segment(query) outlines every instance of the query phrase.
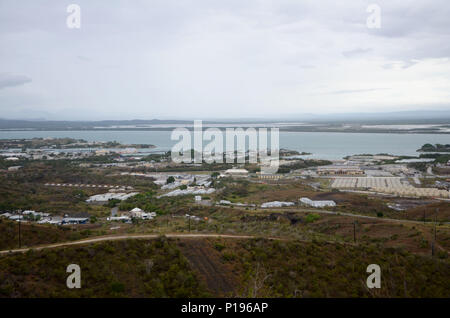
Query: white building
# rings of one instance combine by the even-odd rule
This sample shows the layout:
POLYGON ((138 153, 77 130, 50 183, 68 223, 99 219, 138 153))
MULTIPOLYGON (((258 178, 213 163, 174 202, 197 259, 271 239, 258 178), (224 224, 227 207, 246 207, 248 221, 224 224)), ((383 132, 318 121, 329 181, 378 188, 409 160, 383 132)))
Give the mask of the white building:
POLYGON ((143 210, 137 207, 136 207, 130 211, 132 217, 137 218, 142 218, 142 214, 145 212, 143 210))
POLYGON ((89 203, 96 202, 106 202, 111 199, 124 200, 125 200, 133 196, 139 194, 136 192, 128 193, 120 192, 112 193, 114 192, 109 192, 107 193, 94 195, 90 197, 85 201, 89 203))
POLYGON ((275 208, 282 207, 293 206, 296 204, 293 202, 286 202, 274 201, 272 202, 267 202, 262 204, 261 207, 262 208, 275 208))
POLYGON ((157 216, 156 212, 148 212, 150 213, 145 212, 141 209, 136 207, 130 211, 133 218, 136 218, 148 220, 152 219, 157 216))
POLYGON ((314 207, 322 208, 323 207, 332 207, 336 206, 336 203, 334 201, 330 200, 320 200, 315 201, 305 197, 301 198, 299 200, 302 204, 314 207))
POLYGON ((245 169, 239 169, 233 168, 225 171, 225 175, 229 176, 238 177, 247 177, 248 175, 248 171, 245 169))
POLYGON ((21 166, 10 166, 9 168, 8 166, 8 171, 17 171, 23 167, 21 166))
POLYGON ((126 216, 118 216, 120 217, 114 216, 112 216, 107 218, 107 221, 119 221, 126 222, 131 221, 130 217, 126 216))
POLYGON ((85 217, 80 218, 74 217, 64 217, 62 220, 61 224, 84 224, 88 223, 89 219, 90 218, 83 218, 85 217))

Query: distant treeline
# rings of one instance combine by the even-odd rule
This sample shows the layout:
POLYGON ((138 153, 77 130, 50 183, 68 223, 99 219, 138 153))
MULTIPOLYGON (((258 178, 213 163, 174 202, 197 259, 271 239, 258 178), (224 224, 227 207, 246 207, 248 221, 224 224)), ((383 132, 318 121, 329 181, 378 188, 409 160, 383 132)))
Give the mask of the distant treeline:
POLYGON ((423 145, 419 150, 416 151, 425 152, 450 152, 450 144, 435 144, 435 145, 427 143, 428 144, 423 145))

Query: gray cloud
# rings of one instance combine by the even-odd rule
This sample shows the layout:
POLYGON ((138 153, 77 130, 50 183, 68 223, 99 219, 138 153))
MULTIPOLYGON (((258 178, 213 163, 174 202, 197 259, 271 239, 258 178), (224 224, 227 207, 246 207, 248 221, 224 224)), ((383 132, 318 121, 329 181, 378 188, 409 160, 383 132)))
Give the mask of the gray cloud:
POLYGON ((117 0, 112 3, 104 1, 76 0, 81 8, 81 29, 67 29, 66 24, 66 6, 74 2, 49 0, 31 1, 1 0, 0 5, 0 46, 9 50, 0 50, 0 69, 28 76, 0 75, 0 88, 16 87, 0 91, 0 117, 10 114, 11 104, 18 110, 36 109, 52 116, 65 116, 69 119, 110 118, 141 118, 193 116, 203 117, 273 115, 303 112, 357 111, 370 100, 370 111, 404 110, 415 105, 449 105, 450 82, 450 2, 446 0, 374 0, 381 8, 381 29, 368 29, 366 25, 368 0, 345 1, 338 4, 333 0, 316 1, 312 0, 183 0, 117 0))
POLYGON ((8 73, 0 73, 0 89, 3 89, 9 87, 21 86, 32 81, 32 79, 26 76, 20 75, 16 75, 8 73))
POLYGON ((359 56, 363 55, 372 51, 372 49, 370 48, 365 49, 361 48, 357 48, 352 50, 344 51, 342 53, 345 57, 349 58, 357 56, 359 56))
POLYGON ((419 63, 419 61, 417 60, 408 60, 406 61, 401 61, 390 63, 389 63, 382 65, 382 68, 387 69, 392 69, 399 68, 406 69, 419 63))
POLYGON ((90 62, 91 60, 90 58, 83 56, 80 55, 76 56, 77 59, 84 62, 90 62))
POLYGON ((363 93, 376 91, 387 90, 390 88, 372 88, 370 89, 364 89, 346 90, 341 90, 333 91, 326 94, 330 94, 335 95, 345 94, 348 94, 363 93))

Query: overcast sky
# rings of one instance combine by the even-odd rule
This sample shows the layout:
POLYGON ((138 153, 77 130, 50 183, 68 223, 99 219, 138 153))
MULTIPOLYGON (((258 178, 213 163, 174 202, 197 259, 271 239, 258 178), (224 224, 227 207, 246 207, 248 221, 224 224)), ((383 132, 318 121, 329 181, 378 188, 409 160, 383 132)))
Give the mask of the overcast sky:
POLYGON ((267 117, 271 118, 306 113, 375 112, 410 110, 450 110, 450 1, 446 0, 310 1, 296 0, 145 0, 108 1, 92 0, 52 1, 36 0, 0 0, 0 118, 88 119, 217 118, 267 117), (81 29, 71 29, 66 26, 67 5, 77 3, 81 9, 81 29), (366 10, 370 3, 377 3, 381 9, 381 29, 368 29, 366 22, 370 14, 366 10))

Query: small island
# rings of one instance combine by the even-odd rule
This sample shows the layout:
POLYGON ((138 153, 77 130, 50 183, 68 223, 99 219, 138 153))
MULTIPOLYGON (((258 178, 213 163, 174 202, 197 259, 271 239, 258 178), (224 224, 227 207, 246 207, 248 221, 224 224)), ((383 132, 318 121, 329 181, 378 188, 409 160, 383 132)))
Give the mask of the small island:
POLYGON ((450 152, 450 144, 435 144, 435 145, 427 143, 428 144, 424 144, 421 148, 416 151, 420 152, 450 152))
POLYGON ((288 149, 281 148, 279 152, 280 157, 284 157, 299 156, 311 155, 313 153, 305 152, 301 152, 301 153, 297 151, 288 149))
POLYGON ((65 138, 47 138, 16 139, 0 139, 0 149, 6 150, 15 148, 22 149, 86 149, 90 148, 109 149, 113 148, 120 149, 128 148, 145 149, 151 149, 156 147, 155 145, 147 144, 122 144, 116 141, 100 142, 89 142, 83 139, 65 138))

